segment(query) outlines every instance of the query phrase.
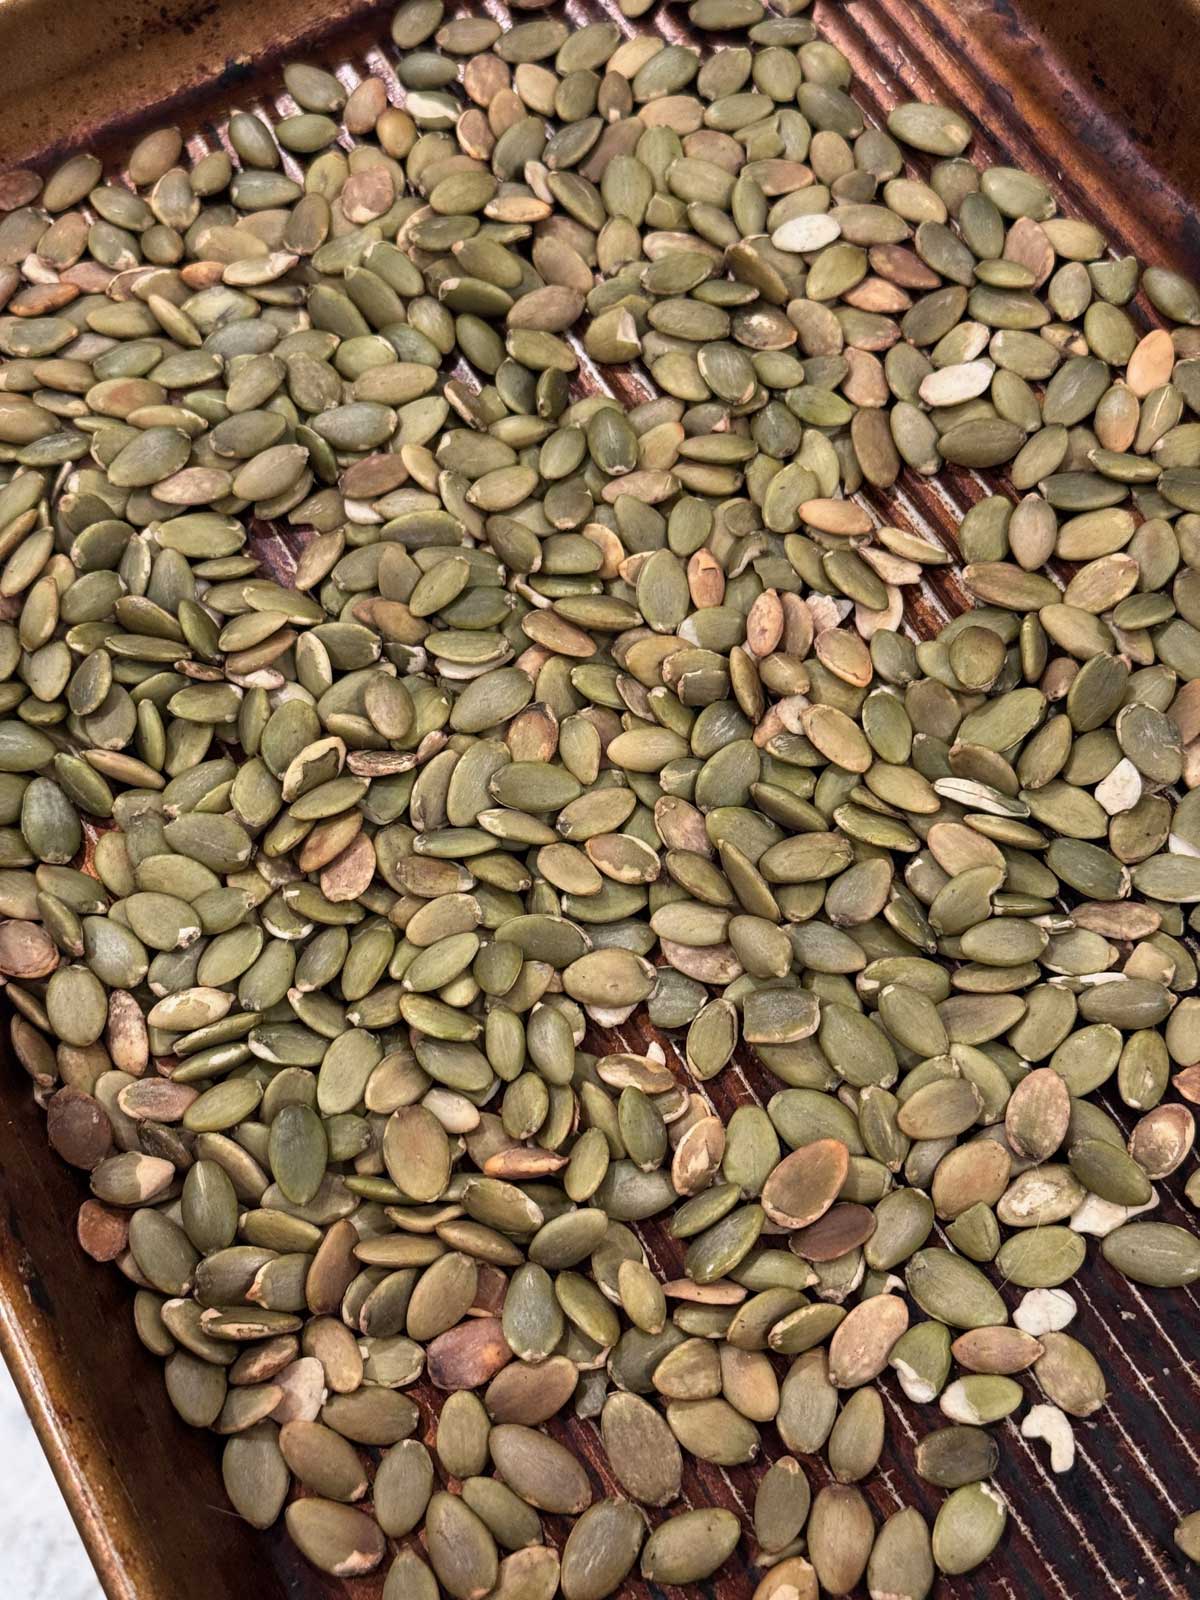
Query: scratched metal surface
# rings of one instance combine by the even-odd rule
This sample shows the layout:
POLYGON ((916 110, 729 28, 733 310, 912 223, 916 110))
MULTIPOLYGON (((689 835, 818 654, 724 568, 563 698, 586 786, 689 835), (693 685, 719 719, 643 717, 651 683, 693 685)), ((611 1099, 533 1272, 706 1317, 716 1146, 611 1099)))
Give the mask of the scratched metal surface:
MULTIPOLYGON (((157 1362, 139 1347, 130 1326, 128 1285, 77 1253, 72 1222, 85 1186, 52 1157, 18 1068, 0 1073, 0 1339, 112 1600, 378 1600, 383 1576, 341 1584, 313 1573, 278 1529, 260 1536, 231 1516, 222 1498, 215 1441, 182 1428, 163 1395, 157 1362)), ((1093 0, 1064 14, 1051 0, 817 0, 817 25, 854 63, 857 96, 873 121, 902 97, 938 98, 962 107, 978 126, 977 153, 1041 172, 1059 192, 1065 210, 1100 223, 1116 249, 1196 270, 1200 243, 1185 196, 1200 184, 1200 140, 1193 139, 1186 64, 1200 53, 1194 0, 1156 6, 1153 21, 1118 0, 1093 0)), ((1200 1596, 1200 1578, 1175 1553, 1169 1536, 1178 1517, 1200 1503, 1200 1292, 1141 1290, 1107 1268, 1094 1248, 1072 1289, 1081 1307, 1074 1331, 1097 1353, 1112 1386, 1109 1405, 1076 1428, 1077 1466, 1061 1479, 1048 1472, 1045 1447, 1023 1441, 1013 1423, 1002 1424, 999 1484, 1010 1505, 1009 1529, 996 1557, 976 1573, 938 1585, 948 1600, 1200 1596)), ((91 7, 87 50, 69 28, 63 43, 79 93, 54 99, 37 75, 19 117, 0 111, 0 165, 65 148, 63 117, 96 147, 119 155, 139 126, 168 114, 185 125, 194 154, 215 146, 230 108, 295 109, 279 90, 277 63, 302 47, 353 85, 365 70, 380 74, 399 101, 383 9, 342 0, 321 11, 302 0, 229 0, 218 6, 168 0, 150 21, 142 0, 119 0, 112 36, 140 41, 130 72, 140 112, 94 69, 107 8, 91 7)), ((880 1470, 863 1487, 878 1519, 909 1503, 933 1516, 941 1497, 914 1475, 913 1445, 943 1420, 935 1408, 914 1406, 885 1379, 890 1438, 880 1470)), ((920 529, 955 550, 954 531, 971 502, 997 487, 997 476, 952 471, 932 483, 907 473, 891 492, 866 497, 880 519, 920 529)), ((783 1447, 769 1427, 758 1463, 728 1472, 693 1459, 684 1475, 685 1504, 725 1504, 747 1515, 757 1479, 783 1447)), ((630 1581, 624 1600, 748 1600, 758 1579, 745 1541, 718 1582, 671 1591, 630 1581)), ((907 596, 905 626, 926 638, 967 604, 951 569, 907 596)), ((765 1101, 779 1085, 746 1053, 704 1090, 723 1117, 750 1100, 765 1101)), ((660 10, 655 23, 628 24, 610 0, 566 0, 572 21, 608 14, 628 33, 653 24, 670 40, 689 38, 682 9, 660 10)), ((593 1424, 570 1421, 551 1427, 587 1460, 597 1493, 616 1492, 593 1424)), ((305 535, 258 527, 254 543, 265 564, 286 579, 305 535)), ((634 403, 652 391, 643 371, 600 372, 585 362, 582 380, 634 403)), ((655 1037, 678 1065, 675 1042, 637 1020, 614 1035, 591 1037, 589 1049, 639 1048, 655 1037)), ((649 1257, 664 1278, 679 1274, 680 1251, 659 1226, 642 1229, 649 1257)), ((1179 1175, 1162 1186, 1161 1218, 1194 1227, 1179 1175)), ((15 16, 37 19, 38 0, 0 4, 0 42, 15 16)), ((421 1384, 422 1434, 431 1436, 439 1395, 421 1384)), ((1112 1094, 1100 1099, 1126 1128, 1132 1119, 1112 1094)), ((548 1539, 560 1545, 566 1524, 545 1518, 548 1539)), ((804 1462, 815 1487, 828 1476, 816 1459, 804 1462)), ((498 0, 481 0, 493 16, 509 16, 498 0)))

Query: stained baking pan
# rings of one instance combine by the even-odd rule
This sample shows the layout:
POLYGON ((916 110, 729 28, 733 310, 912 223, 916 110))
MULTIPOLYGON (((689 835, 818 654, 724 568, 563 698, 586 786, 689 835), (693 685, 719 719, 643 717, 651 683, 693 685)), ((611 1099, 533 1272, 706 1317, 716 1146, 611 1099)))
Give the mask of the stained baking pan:
MULTIPOLYGON (((79 1252, 73 1228, 85 1181, 51 1155, 27 1079, 10 1059, 0 1061, 0 1344, 111 1600, 378 1600, 383 1576, 339 1584, 310 1570, 279 1529, 258 1535, 230 1511, 221 1489, 218 1441, 184 1428, 166 1399, 159 1365, 134 1337, 129 1284, 79 1252)), ((822 33, 851 59, 863 107, 875 120, 900 98, 934 98, 963 108, 979 130, 976 148, 987 161, 1012 161, 1047 178, 1068 212, 1097 222, 1116 249, 1194 273, 1200 268, 1200 231, 1187 197, 1200 192, 1195 83, 1200 56, 1200 9, 1193 0, 1074 0, 818 0, 813 13, 822 33)), ((1104 1366, 1112 1390, 1107 1408, 1076 1427, 1077 1463, 1068 1477, 1052 1476, 1043 1449, 1004 1423, 999 1484, 1010 1504, 1009 1528, 997 1555, 978 1572, 940 1585, 944 1596, 1080 1600, 1100 1594, 1161 1600, 1200 1595, 1200 1581, 1170 1544, 1173 1524, 1200 1500, 1200 1287, 1161 1293, 1125 1282, 1093 1252, 1071 1289, 1079 1303, 1078 1330, 1104 1366)), ((138 132, 165 118, 181 124, 194 150, 212 148, 228 108, 282 105, 279 64, 300 54, 336 66, 349 84, 370 69, 394 84, 384 7, 347 0, 109 0, 78 8, 46 0, 0 0, 0 51, 6 86, 0 106, 0 166, 43 164, 82 144, 116 160, 138 132)), ((881 1467, 863 1487, 879 1519, 908 1503, 933 1516, 938 1496, 914 1474, 913 1445, 935 1422, 887 1384, 889 1443, 881 1467)), ((871 497, 879 518, 931 532, 951 546, 959 519, 984 486, 967 472, 928 482, 905 475, 891 492, 871 497)), ((686 1501, 746 1508, 761 1466, 730 1472, 692 1461, 684 1485, 686 1501)), ((908 602, 907 625, 926 637, 966 603, 950 573, 908 602)), ((721 1115, 773 1091, 764 1070, 742 1059, 707 1087, 721 1115)), ((609 0, 566 0, 575 22, 608 12, 626 33, 652 25, 674 40, 688 37, 683 8, 664 7, 654 20, 628 24, 609 0)), ((613 1492, 594 1427, 572 1422, 555 1429, 588 1459, 597 1489, 613 1492)), ((744 1600, 756 1583, 743 1548, 718 1586, 694 1585, 688 1595, 744 1600)), ((1178 1174, 1162 1185, 1161 1219, 1194 1227, 1178 1174)), ((664 1277, 679 1271, 677 1246, 650 1227, 646 1247, 664 1277)), ((263 529, 257 551, 280 576, 291 566, 283 540, 263 529)), ((629 1048, 654 1035, 649 1025, 628 1027, 605 1048, 629 1048)), ((684 1595, 637 1583, 624 1586, 622 1600, 684 1595)), ((435 1394, 422 1386, 414 1392, 430 1432, 435 1394)), ((1132 1119, 1115 1097, 1100 1098, 1123 1127, 1132 1119)), ((560 1543, 566 1528, 547 1517, 547 1536, 560 1543)), ((474 0, 504 20, 499 0, 474 0)), ((781 1453, 768 1429, 766 1458, 781 1453)))

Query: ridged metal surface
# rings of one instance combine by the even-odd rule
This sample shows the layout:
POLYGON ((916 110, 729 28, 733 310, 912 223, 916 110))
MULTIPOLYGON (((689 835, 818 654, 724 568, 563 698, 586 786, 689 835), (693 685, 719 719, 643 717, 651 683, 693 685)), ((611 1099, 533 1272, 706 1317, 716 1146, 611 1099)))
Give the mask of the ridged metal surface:
MULTIPOLYGON (((52 1156, 20 1070, 10 1063, 0 1077, 0 1338, 112 1600, 378 1600, 383 1576, 343 1584, 318 1576, 301 1560, 280 1529, 259 1536, 230 1514, 219 1483, 219 1445, 182 1427, 162 1393, 161 1369, 132 1335, 129 1285, 79 1254, 72 1230, 84 1183, 52 1156)), ((1200 141, 1192 136, 1189 64, 1200 59, 1194 0, 1159 5, 1144 19, 1124 0, 1095 0, 1065 9, 1058 0, 819 0, 813 13, 823 34, 853 62, 856 96, 874 121, 900 98, 933 98, 962 107, 980 130, 974 152, 1040 172, 1060 195, 1064 210, 1100 224, 1115 249, 1195 271, 1200 259, 1200 236, 1182 195, 1200 179, 1200 141)), ((1045 1446, 1024 1441, 1013 1423, 1001 1424, 999 1485, 1010 1505, 1009 1529, 997 1556, 977 1573, 938 1583, 946 1600, 1088 1600, 1095 1595, 1161 1600, 1200 1595, 1200 1580, 1170 1545, 1177 1518, 1200 1503, 1200 1292, 1139 1290, 1106 1266, 1095 1247, 1071 1289, 1081 1308, 1073 1331, 1096 1352, 1112 1386, 1109 1405, 1076 1428, 1077 1462, 1067 1477, 1049 1473, 1045 1446)), ((22 67, 27 104, 0 112, 0 166, 68 143, 62 130, 85 131, 94 148, 117 155, 140 125, 168 116, 184 124, 196 154, 221 139, 221 114, 236 105, 292 110, 274 65, 303 49, 352 84, 367 70, 381 75, 399 100, 384 11, 342 0, 320 11, 307 0, 239 0, 209 7, 174 0, 151 13, 134 0, 75 19, 39 0, 0 3, 0 49, 45 17, 59 30, 73 93, 47 91, 55 34, 22 67), (101 52, 140 39, 127 73, 147 117, 116 91, 101 52)), ((911 1503, 932 1517, 941 1498, 913 1472, 914 1443, 945 1420, 934 1407, 913 1407, 889 1377, 881 1383, 890 1426, 882 1467, 863 1487, 878 1520, 911 1503)), ((955 529, 972 501, 1004 484, 997 476, 950 470, 932 482, 907 473, 892 491, 865 497, 878 519, 917 529, 955 550, 955 529)), ((727 1504, 747 1520, 757 1479, 784 1447, 768 1426, 759 1463, 729 1472, 688 1458, 682 1504, 727 1504)), ((671 1591, 630 1581, 622 1600, 748 1600, 757 1580, 746 1539, 719 1583, 671 1591)), ((927 638, 968 603, 950 568, 906 595, 905 626, 927 638)), ((726 1120, 740 1103, 765 1102, 779 1086, 746 1052, 702 1091, 726 1120)), ((587 1460, 597 1495, 616 1491, 594 1425, 571 1420, 550 1428, 587 1460)), ((267 566, 286 579, 304 536, 260 526, 253 543, 267 566)), ((598 1053, 659 1042, 684 1075, 673 1040, 641 1021, 588 1043, 598 1053)), ((652 392, 644 371, 600 372, 584 361, 583 380, 635 403, 652 392)), ((681 1251, 659 1226, 641 1229, 651 1261, 663 1278, 680 1275, 681 1251)), ((566 15, 577 24, 607 13, 628 34, 655 24, 628 24, 610 0, 566 0, 566 15)), ((1161 1220, 1196 1226, 1181 1199, 1183 1173, 1161 1185, 1161 1220)), ((682 6, 661 10, 655 25, 671 41, 689 38, 682 6)), ((439 1395, 419 1384, 423 1437, 431 1437, 439 1395)), ((1112 1093, 1099 1099, 1126 1129, 1133 1119, 1112 1093)), ((821 1460, 804 1461, 814 1488, 829 1478, 821 1460)), ((560 1545, 567 1525, 546 1517, 547 1537, 560 1545)), ((485 0, 477 8, 506 20, 504 6, 485 0)))

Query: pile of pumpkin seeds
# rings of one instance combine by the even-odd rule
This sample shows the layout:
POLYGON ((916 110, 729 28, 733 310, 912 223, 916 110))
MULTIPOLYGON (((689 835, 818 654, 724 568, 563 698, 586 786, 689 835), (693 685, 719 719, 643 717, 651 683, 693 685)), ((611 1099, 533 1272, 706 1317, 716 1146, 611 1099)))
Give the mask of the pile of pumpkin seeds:
MULTIPOLYGON (((1106 1375, 1069 1327, 1089 1234, 1117 1273, 1158 1289, 1200 1280, 1200 1238, 1148 1213, 1191 1155, 1200 1070, 1194 907, 1200 898, 1200 288, 1170 271, 1119 258, 1033 174, 968 160, 971 126, 953 109, 909 102, 872 127, 851 94, 850 66, 791 1, 694 0, 687 15, 715 51, 549 13, 510 26, 408 0, 392 20, 396 81, 288 66, 289 115, 236 110, 225 149, 153 131, 111 181, 94 155, 0 177, 0 947, 13 1041, 62 1158, 91 1174, 79 1241, 136 1285, 135 1321, 184 1420, 222 1435, 229 1499, 258 1528, 280 1518, 317 1568, 349 1576, 389 1563, 385 1600, 604 1600, 631 1575, 687 1587, 735 1560, 757 1568, 757 1600, 849 1593, 913 1600, 989 1557, 1007 1520, 991 1425, 1015 1414, 1060 1472, 1074 1459, 1073 1423, 1104 1406, 1106 1375), (878 1526, 861 1489, 884 1449, 883 1381, 940 1413, 917 1447, 917 1472, 948 1493, 932 1527, 911 1507, 878 1526), (877 523, 872 492, 945 466, 998 471, 951 539, 877 523), (748 1528, 728 1509, 679 1509, 685 1457, 738 1468, 767 1446, 748 1528), (904 590, 951 581, 959 554, 969 608, 922 643, 904 625, 904 590), (569 1416, 598 1434, 592 1473, 560 1440, 569 1416), (1106 1085, 1135 1118, 1130 1134, 1089 1096, 1106 1085), (774 1086, 765 1109, 745 1096, 743 1070, 774 1086)), ((1175 1542, 1199 1558, 1195 1512, 1175 1542)))

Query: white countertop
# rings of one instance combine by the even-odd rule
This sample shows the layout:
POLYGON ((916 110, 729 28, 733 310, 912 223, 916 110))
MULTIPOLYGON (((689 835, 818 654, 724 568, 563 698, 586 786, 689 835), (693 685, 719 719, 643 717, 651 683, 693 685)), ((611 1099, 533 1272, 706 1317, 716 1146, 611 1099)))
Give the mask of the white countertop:
POLYGON ((104 1600, 103 1593, 7 1369, 0 1360, 0 1592, 13 1600, 104 1600))

